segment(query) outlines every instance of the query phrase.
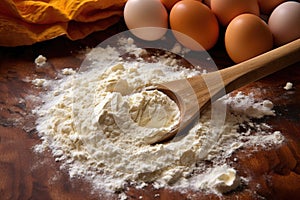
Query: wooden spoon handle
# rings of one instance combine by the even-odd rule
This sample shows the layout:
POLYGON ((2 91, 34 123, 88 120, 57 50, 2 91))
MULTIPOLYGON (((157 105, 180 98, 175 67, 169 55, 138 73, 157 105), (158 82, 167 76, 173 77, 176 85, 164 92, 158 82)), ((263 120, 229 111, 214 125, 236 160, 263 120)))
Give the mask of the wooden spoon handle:
POLYGON ((294 41, 270 51, 258 56, 241 63, 237 64, 233 66, 219 71, 224 82, 225 88, 227 93, 239 88, 247 84, 255 81, 264 77, 280 70, 290 65, 300 61, 300 38, 294 41))
MULTIPOLYGON (((202 77, 208 85, 209 93, 212 101, 216 100, 223 95, 241 87, 264 77, 282 69, 290 65, 300 61, 300 38, 287 44, 260 55, 248 60, 228 68, 206 74, 201 74, 202 77)), ((192 86, 197 85, 197 77, 194 77, 189 80, 192 86)), ((203 101, 199 100, 199 105, 203 104, 203 101)))

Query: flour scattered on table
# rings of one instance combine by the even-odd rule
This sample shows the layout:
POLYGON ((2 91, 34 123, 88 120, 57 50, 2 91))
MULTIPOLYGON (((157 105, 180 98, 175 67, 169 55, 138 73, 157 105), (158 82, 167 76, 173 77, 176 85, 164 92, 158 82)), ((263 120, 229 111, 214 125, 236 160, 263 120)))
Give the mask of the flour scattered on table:
MULTIPOLYGON (((246 95, 240 92, 235 95, 228 95, 218 100, 216 104, 226 106, 227 114, 223 127, 211 129, 211 114, 209 108, 186 136, 176 137, 168 143, 163 144, 149 145, 154 138, 171 130, 179 121, 179 110, 176 104, 164 94, 156 90, 138 92, 137 87, 190 77, 200 73, 199 71, 183 68, 176 61, 166 62, 167 58, 163 56, 154 62, 147 62, 142 59, 131 61, 122 58, 116 49, 112 47, 102 48, 98 47, 90 52, 87 56, 88 66, 78 72, 68 69, 63 70, 62 74, 68 75, 59 80, 47 80, 47 93, 43 94, 42 98, 45 103, 33 112, 38 116, 36 128, 43 142, 34 149, 39 152, 50 149, 57 162, 61 162, 61 167, 68 170, 70 177, 78 177, 85 178, 93 184, 95 190, 99 189, 111 192, 123 191, 129 183, 138 188, 142 188, 150 184, 155 188, 167 187, 175 190, 190 189, 221 194, 233 190, 239 186, 240 181, 248 177, 240 177, 237 171, 227 161, 234 151, 242 147, 253 146, 267 148, 273 145, 279 145, 284 139, 280 132, 272 132, 270 127, 266 124, 257 124, 251 121, 252 118, 261 118, 268 115, 274 117, 273 104, 268 100, 256 102, 253 94, 246 95), (212 131, 217 131, 219 137, 213 137, 212 131), (208 160, 212 162, 209 167, 204 162, 208 160), (237 131, 242 127, 244 131, 237 131)), ((127 48, 131 49, 135 56, 144 55, 145 51, 136 47, 132 39, 127 41, 127 48)), ((120 198, 125 199, 125 194, 121 193, 120 198)))
POLYGON ((31 81, 33 85, 35 85, 37 87, 43 87, 45 83, 47 80, 45 79, 37 78, 31 81))
POLYGON ((291 90, 293 88, 293 84, 291 82, 287 82, 285 86, 284 87, 285 90, 291 90))
POLYGON ((35 60, 35 64, 39 67, 41 67, 45 65, 47 60, 47 58, 42 55, 39 55, 35 60))
POLYGON ((72 75, 76 73, 76 71, 74 69, 70 68, 65 68, 63 69, 62 70, 62 74, 65 75, 72 75))

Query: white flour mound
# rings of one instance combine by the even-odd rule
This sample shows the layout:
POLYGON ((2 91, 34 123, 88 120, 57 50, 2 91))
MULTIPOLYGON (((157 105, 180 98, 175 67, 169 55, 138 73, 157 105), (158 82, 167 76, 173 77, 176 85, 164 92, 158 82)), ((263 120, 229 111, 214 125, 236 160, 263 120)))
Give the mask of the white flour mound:
MULTIPOLYGON (((266 124, 256 124, 251 122, 251 118, 259 118, 269 115, 274 115, 272 101, 255 102, 253 94, 245 95, 240 92, 234 96, 227 95, 216 102, 227 106, 227 116, 223 126, 218 128, 219 136, 214 138, 211 127, 211 114, 209 110, 202 115, 199 121, 186 136, 176 138, 165 144, 148 145, 154 138, 169 131, 178 122, 180 113, 176 104, 164 94, 155 90, 151 91, 134 92, 136 88, 152 84, 184 78, 195 75, 199 72, 182 68, 174 60, 164 57, 153 63, 149 63, 139 59, 130 62, 119 58, 117 63, 111 64, 113 60, 119 57, 118 51, 111 47, 94 49, 88 56, 90 64, 85 71, 77 72, 68 69, 64 78, 57 80, 47 80, 47 92, 42 97, 45 103, 34 111, 37 116, 37 129, 42 140, 42 144, 35 147, 36 152, 42 152, 47 149, 51 150, 54 157, 60 162, 62 167, 68 169, 70 177, 83 177, 92 182, 95 188, 112 192, 123 190, 128 182, 140 188, 152 183, 155 188, 168 187, 175 189, 188 189, 201 190, 220 194, 234 189, 239 186, 241 179, 233 168, 225 161, 236 149, 248 145, 267 147, 279 144, 283 141, 283 137, 278 131, 273 133, 266 124), (238 127, 246 125, 259 131, 255 134, 250 133, 250 129, 242 133, 238 132, 238 127), (205 166, 204 160, 211 160, 212 166, 205 166), (98 60, 99 52, 104 59, 98 60)), ((134 54, 139 56, 144 51, 136 48, 130 39, 129 47, 134 50, 134 54)))

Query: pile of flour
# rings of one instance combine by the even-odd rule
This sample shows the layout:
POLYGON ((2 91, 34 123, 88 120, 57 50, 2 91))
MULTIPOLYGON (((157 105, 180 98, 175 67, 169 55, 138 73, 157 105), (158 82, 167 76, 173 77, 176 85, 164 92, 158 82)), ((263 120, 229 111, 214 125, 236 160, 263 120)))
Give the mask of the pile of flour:
POLYGON ((101 48, 97 47, 87 54, 88 65, 84 69, 77 72, 71 69, 63 69, 63 78, 55 80, 32 81, 38 86, 47 88, 47 92, 40 97, 45 103, 33 111, 37 116, 37 130, 43 143, 35 147, 36 153, 50 149, 56 160, 61 163, 61 167, 68 170, 70 177, 84 178, 92 183, 95 188, 110 192, 123 191, 128 184, 141 188, 149 184, 156 188, 167 187, 174 189, 188 189, 201 190, 220 194, 237 188, 241 180, 248 177, 239 177, 236 171, 226 160, 236 150, 243 146, 256 146, 267 147, 280 144, 284 139, 279 131, 272 132, 270 127, 266 124, 256 124, 251 122, 251 118, 259 118, 269 115, 274 115, 272 102, 268 101, 256 102, 253 94, 246 95, 240 92, 235 95, 228 95, 220 99, 216 103, 227 107, 226 119, 223 126, 218 128, 218 138, 212 133, 210 108, 204 113, 199 120, 186 136, 181 136, 163 144, 149 145, 154 138, 169 131, 178 123, 180 113, 176 104, 164 94, 158 91, 142 91, 138 89, 146 85, 190 77, 200 73, 199 71, 183 68, 176 61, 168 56, 162 56, 154 62, 147 62, 139 58, 146 52, 134 45, 131 39, 125 45, 136 58, 134 61, 126 61, 114 47, 101 48), (240 126, 245 126, 245 132, 237 132, 240 126), (211 160, 212 166, 205 166, 207 160, 211 160))

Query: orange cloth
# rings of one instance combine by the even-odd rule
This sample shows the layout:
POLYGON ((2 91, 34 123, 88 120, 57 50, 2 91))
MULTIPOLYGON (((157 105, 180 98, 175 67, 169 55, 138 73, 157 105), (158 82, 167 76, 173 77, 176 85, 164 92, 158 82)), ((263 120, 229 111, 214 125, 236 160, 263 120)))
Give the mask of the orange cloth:
POLYGON ((80 39, 95 31, 103 30, 115 23, 119 20, 123 13, 123 8, 126 0, 0 0, 0 46, 10 46, 29 45, 38 42, 51 39, 61 35, 65 35, 73 40, 80 39))

